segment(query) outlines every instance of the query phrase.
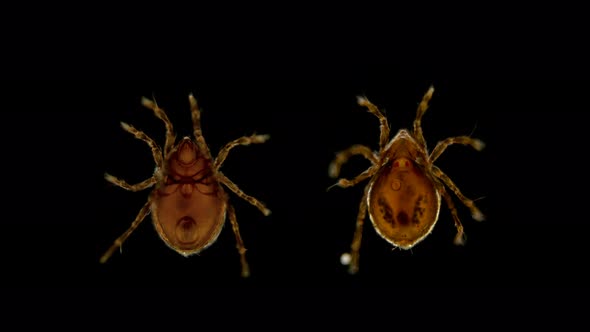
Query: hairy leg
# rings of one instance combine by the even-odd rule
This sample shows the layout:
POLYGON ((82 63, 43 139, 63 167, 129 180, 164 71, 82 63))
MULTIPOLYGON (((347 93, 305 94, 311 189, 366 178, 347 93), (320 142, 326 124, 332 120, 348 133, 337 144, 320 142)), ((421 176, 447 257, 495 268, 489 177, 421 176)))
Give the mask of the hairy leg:
POLYGON ((219 181, 227 187, 233 192, 241 198, 245 200, 256 207, 266 216, 270 215, 271 211, 262 203, 255 198, 246 194, 240 189, 230 180, 221 172, 217 172, 216 176, 219 181))
POLYGON ((421 126, 421 120, 424 114, 428 108, 428 104, 432 96, 434 91, 434 87, 432 85, 425 94, 417 109, 416 117, 413 124, 413 130, 414 136, 418 144, 426 149, 426 142, 424 138, 421 126))
POLYGON ((387 119, 383 113, 378 109, 378 107, 371 103, 367 98, 363 97, 357 97, 358 104, 367 108, 369 112, 376 116, 379 120, 380 124, 380 152, 382 152, 387 144, 389 140, 390 132, 390 128, 387 119))
POLYGON ((485 146, 484 142, 478 139, 476 139, 466 136, 460 136, 458 137, 454 137, 448 138, 442 141, 438 142, 429 157, 430 163, 434 163, 446 149, 449 146, 455 144, 470 145, 478 151, 481 151, 485 146))
POLYGON ((235 211, 232 205, 228 204, 228 214, 229 218, 236 240, 236 246, 240 255, 241 267, 241 273, 242 277, 249 277, 250 275, 249 265, 248 265, 245 254, 246 253, 246 249, 243 243, 240 233, 235 211))
POLYGON ((139 225, 145 218, 149 213, 151 209, 151 200, 148 201, 142 208, 139 212, 135 219, 128 230, 124 232, 121 236, 117 238, 111 246, 100 259, 100 263, 105 263, 111 256, 117 248, 120 248, 123 243, 132 233, 139 225))
POLYGON ((220 151, 215 161, 214 160, 213 168, 217 171, 219 169, 225 160, 230 150, 235 147, 239 145, 248 145, 252 144, 263 143, 269 139, 271 135, 253 135, 251 136, 245 136, 237 139, 225 145, 220 151))
POLYGON ((373 165, 378 163, 378 157, 373 153, 370 148, 362 145, 353 145, 347 149, 337 153, 335 159, 331 163, 329 167, 329 175, 331 178, 335 178, 339 176, 342 165, 346 163, 351 157, 357 155, 361 155, 370 161, 373 165))
POLYGON ((176 139, 176 137, 174 133, 172 124, 163 109, 159 108, 156 102, 143 97, 141 103, 146 107, 152 110, 156 116, 164 122, 166 130, 166 135, 164 151, 165 155, 168 156, 172 149, 176 139))

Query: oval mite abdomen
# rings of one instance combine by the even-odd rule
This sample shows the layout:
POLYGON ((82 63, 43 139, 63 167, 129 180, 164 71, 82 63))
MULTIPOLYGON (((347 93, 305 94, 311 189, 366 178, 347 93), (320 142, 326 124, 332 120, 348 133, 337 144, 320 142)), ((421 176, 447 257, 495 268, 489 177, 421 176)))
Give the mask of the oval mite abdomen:
POLYGON ((437 219, 440 200, 431 181, 425 175, 421 169, 411 164, 407 164, 407 158, 398 158, 391 167, 385 167, 377 177, 371 189, 369 197, 369 214, 374 225, 380 235, 389 242, 399 247, 406 249, 410 248, 422 239, 429 233, 437 219))

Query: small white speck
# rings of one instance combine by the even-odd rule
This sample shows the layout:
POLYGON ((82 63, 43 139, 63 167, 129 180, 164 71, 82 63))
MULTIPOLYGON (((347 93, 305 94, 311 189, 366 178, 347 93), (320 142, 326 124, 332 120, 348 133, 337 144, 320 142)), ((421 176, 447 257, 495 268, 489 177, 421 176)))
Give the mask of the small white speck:
POLYGON ((351 255, 349 253, 345 253, 341 255, 340 260, 341 264, 344 265, 349 265, 351 261, 351 255))

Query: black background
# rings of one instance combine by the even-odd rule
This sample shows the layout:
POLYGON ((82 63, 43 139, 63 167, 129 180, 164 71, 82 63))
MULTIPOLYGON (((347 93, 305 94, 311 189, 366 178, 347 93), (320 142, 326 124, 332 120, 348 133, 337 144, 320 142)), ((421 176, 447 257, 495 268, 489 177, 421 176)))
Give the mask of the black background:
MULTIPOLYGON (((517 327, 575 325, 587 311, 588 241, 586 142, 589 76, 585 9, 550 3, 521 6, 500 4, 420 6, 409 10, 395 3, 380 9, 363 3, 334 6, 219 2, 217 9, 193 8, 185 3, 175 12, 159 4, 124 5, 51 3, 47 6, 26 4, 22 11, 5 7, 0 25, 0 112, 3 188, 0 223, 0 296, 3 301, 1 320, 13 318, 18 327, 29 325, 72 327, 77 331, 95 327, 136 329, 141 323, 167 331, 184 324, 192 331, 208 323, 219 329, 233 323, 241 330, 292 327, 334 329, 388 327, 452 324, 453 328, 517 327), (387 112, 393 135, 401 128, 411 126, 419 100, 432 83, 437 90, 422 123, 429 148, 445 137, 472 134, 488 144, 482 153, 460 145, 449 148, 436 164, 452 178, 465 195, 476 201, 488 220, 481 223, 471 220, 468 210, 455 199, 467 236, 466 247, 453 246, 455 231, 449 211, 444 204, 434 231, 411 251, 394 250, 365 222, 359 275, 349 276, 338 258, 349 248, 363 187, 325 189, 335 182, 326 173, 335 152, 357 143, 376 149, 379 135, 377 119, 356 104, 356 95, 364 95, 387 112), (130 123, 162 143, 164 125, 139 103, 142 96, 155 96, 173 122, 180 137, 191 133, 187 94, 194 93, 203 109, 203 132, 214 155, 228 141, 255 132, 272 136, 266 144, 233 149, 222 170, 247 193, 267 203, 273 213, 269 218, 232 194, 253 277, 243 280, 231 227, 225 227, 216 243, 200 255, 184 259, 160 241, 148 218, 106 265, 97 261, 115 238, 125 231, 147 198, 148 192, 132 193, 108 184, 103 177, 105 171, 134 183, 150 176, 154 166, 148 147, 120 129, 119 121, 130 123)), ((345 166, 342 175, 351 178, 369 166, 360 157, 345 166)))
MULTIPOLYGON (((284 288, 392 289, 423 288, 585 287, 589 275, 585 267, 587 259, 584 152, 581 142, 585 133, 585 96, 589 87, 588 81, 557 79, 480 79, 418 75, 412 78, 392 66, 364 67, 354 74, 315 77, 295 74, 285 79, 244 75, 214 80, 206 70, 203 79, 191 71, 185 80, 15 80, 3 88, 6 179, 2 245, 3 283, 9 287, 40 288, 94 288, 267 289, 284 288), (395 250, 378 236, 366 218, 359 275, 350 276, 338 259, 350 246, 364 182, 353 188, 325 190, 335 182, 326 173, 335 152, 357 143, 377 149, 380 130, 377 119, 356 104, 356 95, 364 95, 387 112, 393 134, 411 126, 419 100, 432 83, 436 91, 422 124, 429 149, 446 137, 471 134, 488 144, 481 153, 464 146, 451 146, 436 164, 451 177, 466 196, 475 199, 488 220, 481 222, 472 221, 468 210, 454 198, 468 238, 465 247, 453 246, 454 226, 446 205, 442 205, 439 220, 431 235, 410 251, 395 250), (224 144, 243 135, 270 133, 271 139, 265 144, 234 148, 221 170, 248 194, 265 202, 274 213, 268 217, 232 194, 253 277, 240 279, 240 265, 231 228, 226 225, 216 243, 200 255, 184 258, 167 247, 158 237, 148 217, 106 265, 97 261, 115 238, 125 231, 147 198, 148 191, 133 193, 108 184, 103 178, 105 171, 134 183, 151 176, 154 164, 147 146, 119 128, 120 120, 133 125, 163 144, 164 125, 139 103, 141 96, 154 97, 167 112, 179 137, 192 134, 187 94, 194 93, 202 109, 203 133, 214 156, 224 144)), ((346 164, 341 175, 351 178, 370 165, 359 156, 346 164)))
MULTIPOLYGON (((382 302, 402 304, 397 307, 383 306, 385 318, 403 317, 395 310, 414 300, 407 310, 420 314, 423 309, 449 309, 453 326, 461 322, 463 309, 480 310, 478 304, 490 304, 483 323, 501 321, 509 308, 514 316, 521 317, 521 304, 543 306, 547 288, 575 288, 569 300, 550 302, 549 310, 584 299, 578 289, 587 287, 588 235, 586 152, 588 71, 583 10, 564 12, 538 4, 524 8, 450 8, 408 11, 419 16, 407 23, 402 9, 375 10, 367 7, 293 8, 253 8, 257 16, 229 6, 216 13, 183 9, 184 15, 170 15, 156 5, 150 14, 97 6, 62 19, 36 7, 15 24, 4 19, 0 96, 4 186, 0 249, 2 291, 33 294, 24 300, 23 313, 31 313, 30 305, 44 299, 39 311, 44 313, 67 294, 81 295, 85 300, 68 302, 80 311, 127 315, 134 299, 151 306, 176 309, 177 299, 217 308, 252 308, 254 321, 266 313, 253 304, 271 294, 266 306, 282 313, 284 304, 297 298, 325 314, 324 304, 340 304, 348 309, 325 321, 353 322, 355 309, 382 302), (394 250, 365 222, 359 275, 349 276, 338 259, 350 246, 363 183, 354 188, 325 190, 335 182, 327 176, 328 165, 337 151, 359 143, 377 149, 379 135, 378 120, 356 104, 356 95, 364 95, 387 112, 394 136, 398 129, 411 126, 419 100, 432 83, 437 90, 422 123, 429 148, 445 137, 472 134, 488 144, 482 153, 460 145, 449 148, 436 164, 452 178, 465 195, 476 201, 488 220, 478 223, 470 218, 468 210, 455 199, 468 239, 465 247, 453 246, 455 231, 449 211, 443 203, 438 223, 431 234, 411 251, 394 250), (225 227, 216 243, 200 255, 184 259, 160 241, 148 218, 106 265, 97 261, 115 238, 125 231, 147 198, 148 192, 132 193, 108 184, 103 177, 105 171, 134 183, 150 176, 154 166, 148 147, 119 128, 120 120, 136 126, 161 143, 165 134, 163 124, 139 104, 141 96, 154 96, 170 117, 180 138, 191 133, 187 94, 194 93, 203 109, 203 133, 214 155, 228 141, 253 132, 272 135, 266 144, 233 149, 222 170, 248 194, 264 201, 273 212, 269 218, 232 194, 253 277, 241 279, 239 261, 231 228, 225 227), (425 299, 420 298, 434 288, 450 290, 425 299), (357 290, 375 302, 353 301, 357 290), (459 307, 448 304, 452 298, 466 299, 459 307), (514 288, 533 289, 526 295, 514 288)), ((369 166, 360 157, 345 166, 342 175, 351 178, 369 166)), ((294 314, 309 317, 307 306, 296 307, 294 314)), ((543 323, 536 311, 527 318, 543 323)))

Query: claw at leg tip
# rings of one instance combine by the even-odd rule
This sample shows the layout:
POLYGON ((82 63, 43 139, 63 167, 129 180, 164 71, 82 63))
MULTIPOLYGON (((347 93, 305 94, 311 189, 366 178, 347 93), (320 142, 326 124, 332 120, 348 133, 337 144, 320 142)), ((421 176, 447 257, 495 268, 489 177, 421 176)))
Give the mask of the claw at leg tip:
POLYGON ((259 143, 263 143, 270 139, 270 135, 268 134, 264 134, 266 135, 256 135, 254 139, 254 142, 259 143))
POLYGON ((328 172, 328 174, 330 178, 334 178, 338 177, 338 171, 335 165, 330 165, 328 172))
POLYGON ((476 212, 472 214, 472 218, 477 221, 484 221, 485 219, 485 217, 480 211, 476 211, 476 212))
POLYGON ((463 235, 458 235, 454 240, 454 244, 458 246, 462 246, 465 245, 465 240, 463 235))
POLYGON ((478 151, 480 151, 484 149, 485 148, 485 144, 482 140, 478 139, 474 139, 474 148, 478 151))
POLYGON ((367 98, 366 98, 362 96, 357 96, 357 103, 362 106, 367 105, 369 103, 367 98))
POLYGON ((197 103, 195 98, 193 94, 191 94, 193 93, 189 94, 189 102, 193 108, 194 107, 195 107, 197 103))
POLYGON ((115 177, 107 173, 105 173, 104 176, 105 180, 112 183, 114 182, 115 177))
POLYGON ((150 108, 153 104, 153 102, 149 99, 147 97, 143 96, 141 99, 141 104, 145 106, 146 107, 150 108))

